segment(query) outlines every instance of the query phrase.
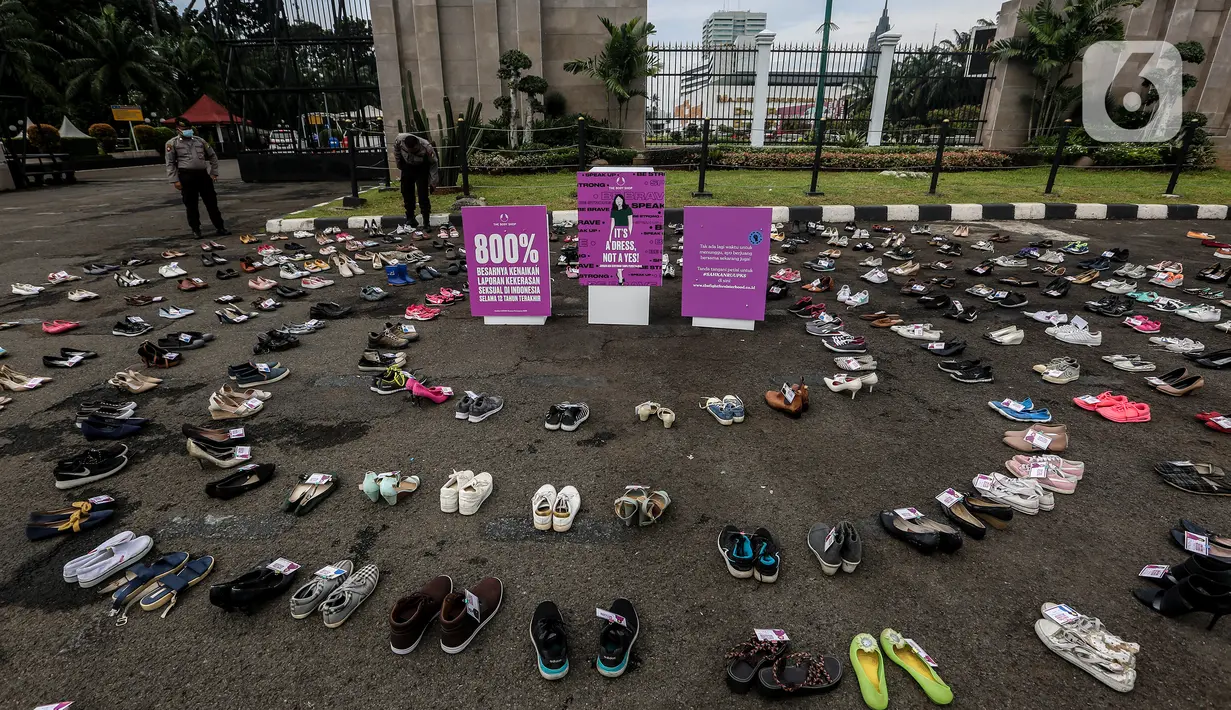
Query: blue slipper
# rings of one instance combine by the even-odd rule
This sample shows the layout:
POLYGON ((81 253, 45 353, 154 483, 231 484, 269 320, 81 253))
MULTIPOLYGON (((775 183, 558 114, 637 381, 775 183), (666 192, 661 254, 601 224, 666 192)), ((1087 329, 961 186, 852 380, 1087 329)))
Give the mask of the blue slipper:
MULTIPOLYGON (((176 552, 164 555, 150 564, 130 569, 120 580, 121 586, 112 593, 112 615, 118 613, 132 601, 141 596, 164 577, 178 573, 188 561, 189 552, 176 552)), ((121 618, 117 621, 117 625, 123 625, 127 619, 121 614, 121 618)))
POLYGON ((198 583, 210 573, 214 565, 214 557, 206 555, 198 558, 183 566, 177 573, 163 577, 157 583, 140 601, 140 607, 147 612, 166 606, 166 610, 162 613, 163 619, 177 601, 177 594, 198 583))

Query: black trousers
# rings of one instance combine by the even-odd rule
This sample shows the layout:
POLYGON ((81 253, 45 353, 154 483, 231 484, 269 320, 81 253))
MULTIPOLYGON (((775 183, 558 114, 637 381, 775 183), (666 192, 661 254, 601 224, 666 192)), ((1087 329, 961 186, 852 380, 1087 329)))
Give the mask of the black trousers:
POLYGON ((181 185, 181 195, 186 208, 188 223, 193 231, 198 231, 200 227, 200 217, 198 199, 205 204, 206 210, 212 223, 216 229, 224 229, 224 222, 218 207, 216 194, 213 181, 206 170, 180 170, 178 174, 181 185))
POLYGON ((422 211, 424 226, 429 226, 431 210, 429 195, 430 173, 426 168, 419 170, 411 168, 401 170, 401 189, 406 217, 408 223, 416 223, 415 217, 416 205, 416 190, 419 204, 422 211))

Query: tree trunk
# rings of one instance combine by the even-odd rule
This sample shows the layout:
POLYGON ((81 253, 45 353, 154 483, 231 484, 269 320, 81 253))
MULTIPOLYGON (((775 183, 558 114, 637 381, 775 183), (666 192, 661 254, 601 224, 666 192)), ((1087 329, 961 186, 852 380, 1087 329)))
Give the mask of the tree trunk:
POLYGON ((149 7, 152 33, 155 35, 159 35, 159 30, 157 18, 156 0, 146 0, 149 7))

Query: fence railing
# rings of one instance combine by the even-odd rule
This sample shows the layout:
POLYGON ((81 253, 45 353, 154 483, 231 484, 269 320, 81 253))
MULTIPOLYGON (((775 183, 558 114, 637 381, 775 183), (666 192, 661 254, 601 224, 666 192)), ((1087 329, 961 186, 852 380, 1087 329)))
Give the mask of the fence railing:
POLYGON ((774 44, 750 39, 735 45, 666 44, 652 47, 661 64, 659 72, 647 80, 646 143, 651 144, 700 144, 702 119, 710 118, 712 144, 810 144, 819 96, 827 126, 826 142, 857 142, 877 135, 880 143, 935 145, 941 120, 950 119, 949 140, 951 145, 981 145, 989 83, 994 79, 986 53, 966 51, 949 46, 898 46, 895 41, 887 53, 877 45, 840 45, 823 52, 819 44, 774 44), (877 78, 884 76, 885 95, 876 96, 877 78), (883 119, 879 125, 871 125, 879 103, 883 119))

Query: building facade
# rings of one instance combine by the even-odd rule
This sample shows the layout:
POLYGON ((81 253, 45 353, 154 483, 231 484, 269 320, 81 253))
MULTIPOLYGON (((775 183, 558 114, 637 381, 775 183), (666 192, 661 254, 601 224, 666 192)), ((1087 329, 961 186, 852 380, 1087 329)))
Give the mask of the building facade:
POLYGON ((705 45, 711 46, 732 45, 738 37, 749 36, 754 36, 765 30, 767 25, 767 14, 747 11, 724 11, 712 13, 705 21, 702 28, 702 40, 705 45))
MULTIPOLYGON (((601 85, 586 77, 564 72, 564 62, 598 55, 609 35, 598 18, 605 17, 618 24, 647 15, 647 0, 370 0, 378 77, 387 133, 394 134, 399 120, 407 126, 401 93, 409 72, 420 107, 424 108, 434 126, 436 114, 443 114, 443 99, 448 96, 455 111, 462 109, 471 97, 484 104, 483 118, 488 121, 498 113, 491 104, 503 91, 497 72, 500 54, 511 49, 520 49, 534 64, 526 73, 542 76, 552 88, 565 94, 570 112, 584 112, 599 118, 607 117, 607 96, 601 85)), ((644 102, 636 98, 630 105, 627 125, 638 126, 643 122, 644 102)))

